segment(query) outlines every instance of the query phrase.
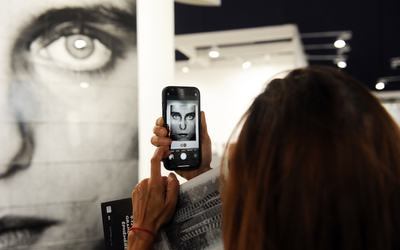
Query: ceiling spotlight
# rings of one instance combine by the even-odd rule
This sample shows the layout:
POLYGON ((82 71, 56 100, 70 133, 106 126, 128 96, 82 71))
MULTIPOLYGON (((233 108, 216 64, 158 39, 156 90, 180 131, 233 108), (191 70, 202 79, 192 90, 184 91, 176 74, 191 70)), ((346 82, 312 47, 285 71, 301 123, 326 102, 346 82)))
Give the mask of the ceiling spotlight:
POLYGON ((213 50, 209 52, 209 56, 212 58, 216 58, 219 57, 219 52, 215 50, 213 50))
POLYGON ((188 73, 190 71, 189 67, 183 67, 182 70, 183 73, 188 73))
POLYGON ((347 67, 347 63, 344 61, 339 61, 337 64, 338 67, 341 68, 346 68, 347 67))
POLYGON ((343 40, 337 40, 336 42, 335 40, 334 46, 337 48, 342 48, 346 46, 346 42, 343 40))
POLYGON ((220 54, 219 52, 219 48, 216 46, 212 46, 210 52, 209 51, 209 56, 212 58, 218 58, 220 54))
POLYGON ((375 87, 377 90, 381 90, 385 88, 385 83, 383 82, 378 82, 375 86, 375 87))
POLYGON ((81 82, 80 85, 82 88, 88 88, 89 87, 89 83, 85 82, 81 82))
POLYGON ((243 63, 242 66, 243 69, 247 69, 251 66, 251 62, 249 61, 247 61, 243 63))

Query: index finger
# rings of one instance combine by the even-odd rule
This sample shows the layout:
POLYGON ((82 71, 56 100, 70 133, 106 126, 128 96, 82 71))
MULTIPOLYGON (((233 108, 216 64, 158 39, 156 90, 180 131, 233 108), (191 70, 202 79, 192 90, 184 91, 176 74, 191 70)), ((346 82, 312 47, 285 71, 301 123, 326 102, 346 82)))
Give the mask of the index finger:
POLYGON ((151 160, 151 175, 150 179, 161 179, 161 162, 163 155, 167 153, 168 150, 169 152, 169 148, 165 146, 159 146, 161 147, 157 147, 151 160))

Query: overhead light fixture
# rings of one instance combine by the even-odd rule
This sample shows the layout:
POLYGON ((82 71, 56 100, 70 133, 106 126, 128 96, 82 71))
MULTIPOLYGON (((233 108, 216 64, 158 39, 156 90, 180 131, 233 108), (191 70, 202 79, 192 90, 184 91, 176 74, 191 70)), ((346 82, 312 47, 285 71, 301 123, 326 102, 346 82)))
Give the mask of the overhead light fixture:
POLYGON ((341 68, 346 68, 347 67, 347 63, 344 61, 339 61, 337 64, 338 67, 341 68))
POLYGON ((337 40, 335 41, 334 46, 339 49, 342 48, 344 48, 346 45, 346 40, 350 40, 352 37, 352 32, 350 31, 343 31, 337 36, 337 40))
POLYGON ((80 85, 82 88, 88 88, 90 86, 89 83, 85 82, 81 82, 80 85))
POLYGON ((189 67, 183 67, 182 70, 183 73, 188 73, 190 71, 189 67))
POLYGON ((249 61, 247 61, 243 63, 242 66, 243 69, 249 69, 247 68, 251 67, 251 62, 249 61))
POLYGON ((219 52, 214 50, 213 50, 209 52, 209 56, 212 58, 218 58, 219 56, 219 52))
POLYGON ((400 82, 400 76, 388 76, 386 77, 382 77, 377 80, 377 85, 376 83, 375 87, 377 90, 381 90, 385 88, 390 83, 396 82, 396 83, 400 82))
POLYGON ((220 54, 219 52, 219 48, 216 46, 212 46, 209 52, 209 56, 212 58, 218 58, 220 54))
POLYGON ((346 42, 344 40, 338 39, 340 40, 336 40, 334 44, 335 47, 338 48, 342 48, 346 46, 346 42))
POLYGON ((346 68, 347 66, 347 62, 346 64, 347 58, 347 57, 343 55, 339 55, 337 56, 333 59, 333 63, 337 65, 340 68, 346 68))
POLYGON ((375 87, 377 90, 381 90, 385 88, 385 83, 383 82, 378 82, 375 86, 375 87))

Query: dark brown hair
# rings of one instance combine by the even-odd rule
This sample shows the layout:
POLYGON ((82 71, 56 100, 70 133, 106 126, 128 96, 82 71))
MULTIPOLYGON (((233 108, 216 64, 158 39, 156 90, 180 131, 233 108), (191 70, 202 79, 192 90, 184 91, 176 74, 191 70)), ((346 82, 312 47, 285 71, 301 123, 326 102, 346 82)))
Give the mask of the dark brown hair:
POLYGON ((239 135, 234 154, 230 156, 229 174, 223 194, 223 230, 225 249, 269 249, 273 250, 300 249, 308 250, 319 249, 329 250, 334 249, 354 250, 361 249, 400 249, 400 129, 377 99, 359 82, 340 71, 329 67, 311 66, 293 71, 283 79, 275 79, 268 84, 264 92, 257 97, 245 115, 242 129, 239 135))

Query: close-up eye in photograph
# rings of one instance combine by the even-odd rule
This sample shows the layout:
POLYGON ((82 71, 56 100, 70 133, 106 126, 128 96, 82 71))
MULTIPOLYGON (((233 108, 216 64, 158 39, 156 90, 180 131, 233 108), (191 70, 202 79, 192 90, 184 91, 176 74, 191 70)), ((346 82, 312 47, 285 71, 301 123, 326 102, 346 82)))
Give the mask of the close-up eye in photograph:
POLYGON ((232 0, 0 0, 0 250, 342 250, 400 250, 400 36, 398 32, 400 1, 384 0, 366 0, 357 4, 348 1, 232 0))

